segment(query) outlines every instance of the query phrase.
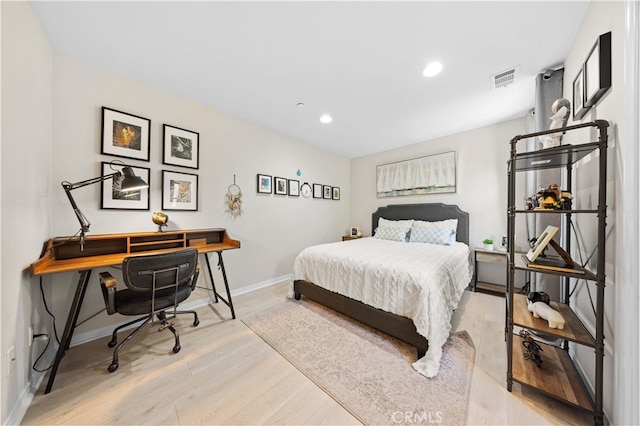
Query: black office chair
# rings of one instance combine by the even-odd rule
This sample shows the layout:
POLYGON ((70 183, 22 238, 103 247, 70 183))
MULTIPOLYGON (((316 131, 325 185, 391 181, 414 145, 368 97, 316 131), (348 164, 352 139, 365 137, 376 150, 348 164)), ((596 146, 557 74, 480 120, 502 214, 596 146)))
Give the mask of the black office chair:
POLYGON ((199 272, 197 249, 186 249, 172 252, 150 255, 131 256, 124 259, 122 266, 122 278, 128 288, 116 291, 116 280, 109 272, 100 272, 100 282, 108 315, 118 313, 129 316, 145 315, 118 327, 113 332, 112 339, 108 344, 109 348, 117 345, 117 332, 121 329, 141 321, 144 321, 115 348, 112 362, 108 368, 109 373, 118 369, 118 354, 121 348, 145 325, 153 320, 154 314, 161 322, 158 332, 168 328, 173 334, 175 338, 174 354, 181 350, 178 333, 169 319, 178 314, 186 313, 194 315, 194 327, 200 323, 196 311, 177 311, 177 305, 188 298, 195 288, 199 272), (169 311, 170 317, 166 317, 168 308, 174 308, 169 311))

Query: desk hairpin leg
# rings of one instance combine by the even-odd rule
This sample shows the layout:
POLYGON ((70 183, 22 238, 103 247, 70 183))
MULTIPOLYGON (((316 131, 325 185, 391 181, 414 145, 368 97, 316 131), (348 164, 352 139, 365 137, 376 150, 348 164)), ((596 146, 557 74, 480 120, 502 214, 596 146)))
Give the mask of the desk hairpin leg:
POLYGON ((219 298, 221 300, 230 308, 233 319, 236 319, 235 311, 233 305, 230 291, 227 278, 222 256, 222 252, 216 252, 218 256, 218 267, 220 268, 225 286, 226 289, 227 299, 223 298, 217 291, 215 285, 212 271, 209 258, 208 253, 205 253, 205 257, 208 271, 211 282, 214 295, 214 302, 217 303, 219 298))
POLYGON ((87 287, 91 273, 91 269, 80 271, 80 275, 77 286, 74 298, 68 314, 67 320, 63 335, 58 348, 54 362, 51 369, 47 385, 45 391, 45 395, 51 391, 60 362, 64 356, 67 349, 69 349, 70 344, 77 321, 82 303, 87 287))

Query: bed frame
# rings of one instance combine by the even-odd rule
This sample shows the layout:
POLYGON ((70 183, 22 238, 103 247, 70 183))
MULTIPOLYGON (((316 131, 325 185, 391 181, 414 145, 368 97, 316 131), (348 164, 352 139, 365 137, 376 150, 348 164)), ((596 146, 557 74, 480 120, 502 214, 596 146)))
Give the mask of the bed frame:
MULTIPOLYGON (((294 280, 294 287, 295 299, 299 301, 302 295, 334 310, 399 339, 415 347, 419 358, 423 357, 428 349, 428 341, 425 337, 418 334, 412 320, 408 318, 400 316, 378 309, 342 295, 329 291, 310 282, 302 280, 294 280)), ((457 241, 469 244, 469 213, 462 211, 457 205, 448 205, 441 203, 427 203, 423 204, 404 204, 381 207, 372 214, 372 232, 376 228, 380 217, 391 220, 412 219, 430 221, 437 221, 449 219, 458 219, 458 223, 456 237, 457 241)))

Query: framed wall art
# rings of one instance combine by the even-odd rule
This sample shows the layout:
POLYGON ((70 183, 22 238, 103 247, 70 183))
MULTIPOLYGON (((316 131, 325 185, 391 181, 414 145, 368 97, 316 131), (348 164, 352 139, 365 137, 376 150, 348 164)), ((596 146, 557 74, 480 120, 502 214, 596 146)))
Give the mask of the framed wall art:
POLYGON ((257 192, 260 193, 268 193, 268 194, 272 193, 272 176, 268 175, 258 174, 257 177, 257 192))
POLYGON ((455 151, 442 153, 408 160, 385 164, 377 166, 376 176, 377 197, 388 197, 410 195, 419 195, 437 193, 449 193, 456 192, 456 158, 455 151))
POLYGON ((287 179, 279 177, 275 177, 274 180, 275 189, 274 193, 278 195, 287 195, 287 179))
POLYGON ((198 211, 198 175, 194 174, 162 170, 162 210, 198 211))
POLYGON ((332 187, 332 199, 335 200, 340 200, 340 188, 338 187, 332 187))
POLYGON ((319 199, 323 198, 323 191, 322 186, 323 185, 314 183, 313 186, 313 198, 317 198, 319 199))
POLYGON ((586 107, 584 101, 584 70, 585 69, 581 68, 578 73, 573 82, 573 117, 574 121, 582 119, 589 109, 589 107, 586 107))
POLYGON ((328 185, 323 185, 323 198, 326 199, 331 199, 332 197, 332 187, 328 185))
POLYGON ((590 107, 596 104, 597 102, 611 86, 611 76, 612 72, 611 57, 611 31, 599 36, 588 55, 584 65, 584 103, 586 107, 590 107))
POLYGON ((135 159, 149 161, 150 145, 150 120, 142 117, 111 109, 103 106, 102 109, 102 129, 101 152, 103 154, 135 159))
MULTIPOLYGON (((150 206, 149 195, 150 187, 132 191, 123 192, 119 189, 123 179, 123 176, 111 178, 101 182, 101 209, 139 210, 150 210, 150 206)), ((133 170, 135 174, 150 185, 150 168, 133 166, 129 165, 133 170)), ((102 176, 114 173, 114 170, 109 162, 101 162, 101 169, 102 176)))
POLYGON ((288 180, 288 195, 297 197, 300 196, 300 182, 297 180, 290 180, 292 179, 288 180))
POLYGON ((199 169, 199 133, 164 124, 163 125, 163 164, 174 165, 195 169, 199 169))

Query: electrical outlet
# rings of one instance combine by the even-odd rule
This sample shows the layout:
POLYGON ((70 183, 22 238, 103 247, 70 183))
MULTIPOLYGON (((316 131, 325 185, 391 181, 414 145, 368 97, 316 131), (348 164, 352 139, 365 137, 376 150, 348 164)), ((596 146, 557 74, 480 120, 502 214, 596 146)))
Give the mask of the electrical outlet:
POLYGON ((33 330, 34 330, 33 326, 30 326, 28 330, 28 345, 31 346, 34 339, 34 334, 33 330))
POLYGON ((15 354, 15 346, 12 346, 7 350, 6 355, 6 360, 7 366, 6 370, 7 372, 7 376, 10 374, 13 369, 14 368, 16 359, 15 354))

